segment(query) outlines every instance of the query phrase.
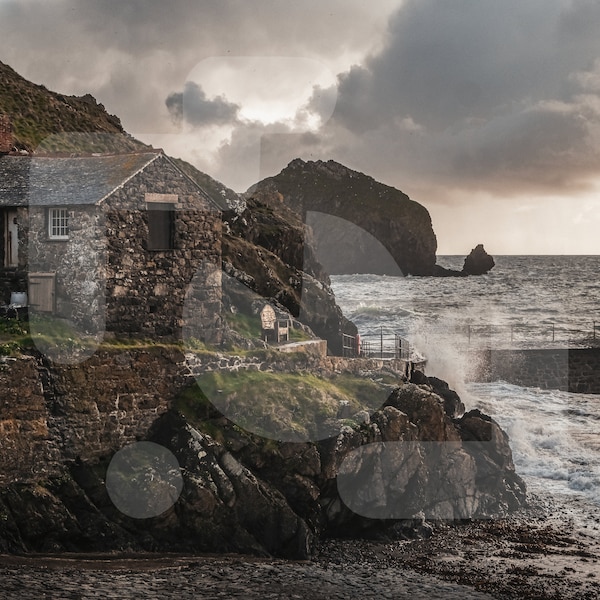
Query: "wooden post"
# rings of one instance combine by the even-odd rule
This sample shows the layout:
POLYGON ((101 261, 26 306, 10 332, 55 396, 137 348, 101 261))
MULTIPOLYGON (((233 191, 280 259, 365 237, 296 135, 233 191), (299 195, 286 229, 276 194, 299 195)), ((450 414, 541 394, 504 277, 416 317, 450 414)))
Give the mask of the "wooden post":
POLYGON ((380 334, 380 356, 382 360, 383 358, 383 328, 381 325, 380 334))

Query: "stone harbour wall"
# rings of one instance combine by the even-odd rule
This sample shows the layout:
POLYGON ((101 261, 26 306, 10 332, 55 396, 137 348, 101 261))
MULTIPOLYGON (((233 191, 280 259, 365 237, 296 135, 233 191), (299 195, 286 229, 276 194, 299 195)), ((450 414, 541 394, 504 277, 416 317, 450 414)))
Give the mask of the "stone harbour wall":
POLYGON ((527 387, 538 387, 544 389, 553 389, 577 393, 600 394, 600 348, 558 348, 554 349, 533 349, 515 350, 505 349, 472 351, 472 362, 473 368, 469 376, 470 380, 486 382, 501 380, 527 387))
POLYGON ((32 357, 25 357, 17 359, 5 358, 0 360, 0 457, 0 486, 13 481, 34 480, 59 474, 62 469, 60 462, 59 437, 51 431, 51 415, 46 402, 36 359, 32 357))
POLYGON ((190 381, 184 357, 178 350, 153 345, 147 349, 112 352, 101 351, 79 364, 61 365, 47 362, 40 356, 25 356, 17 359, 3 358, 0 365, 0 484, 15 481, 32 481, 59 474, 76 460, 94 462, 141 438, 157 418, 168 410, 174 398, 190 381))

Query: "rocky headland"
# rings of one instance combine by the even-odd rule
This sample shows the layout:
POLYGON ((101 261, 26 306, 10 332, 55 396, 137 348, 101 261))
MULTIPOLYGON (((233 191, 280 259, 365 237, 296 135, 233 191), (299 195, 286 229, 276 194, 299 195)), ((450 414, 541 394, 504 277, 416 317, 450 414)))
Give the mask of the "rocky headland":
MULTIPOLYGON (((0 552, 13 554, 115 553, 239 553, 264 558, 308 559, 305 582, 315 578, 309 567, 319 561, 317 577, 323 578, 323 566, 337 561, 344 566, 331 588, 340 587, 352 568, 366 581, 374 571, 327 549, 328 540, 363 539, 391 544, 437 537, 436 523, 481 518, 503 518, 527 505, 524 483, 515 472, 508 439, 493 420, 477 411, 465 412, 460 399, 444 382, 416 371, 408 381, 402 365, 293 352, 287 355, 267 347, 256 329, 257 310, 266 300, 289 316, 304 336, 327 338, 332 354, 339 354, 341 332, 355 333, 357 328, 343 317, 329 285, 329 273, 367 271, 401 274, 434 275, 436 242, 427 210, 398 191, 331 161, 311 163, 295 160, 277 176, 256 185, 243 199, 189 165, 179 164, 223 206, 223 309, 228 329, 222 347, 184 347, 180 340, 107 340, 93 356, 64 365, 50 361, 28 343, 0 336, 0 552), (133 457, 121 452, 136 448, 133 457)), ((83 132, 84 146, 58 148, 63 151, 128 152, 144 146, 123 132, 121 123, 91 97, 66 97, 29 83, 0 62, 2 84, 1 111, 12 115, 17 152, 30 153, 42 140, 61 132, 83 132)), ((63 597, 89 596, 72 576, 63 597)), ((14 573, 1 571, 8 591, 14 593, 14 573)), ((26 576, 15 583, 33 591, 38 583, 26 576)), ((286 589, 278 597, 292 597, 286 589)), ((392 574, 389 586, 400 577, 392 574)))
MULTIPOLYGON (((3 460, 0 472, 0 552, 121 551, 238 552, 298 558, 310 557, 314 541, 323 536, 387 536, 392 538, 428 535, 427 519, 455 519, 507 514, 525 504, 525 485, 515 473, 507 437, 491 419, 475 411, 461 415, 461 404, 439 380, 423 378, 418 385, 405 381, 400 373, 387 372, 389 394, 379 407, 366 408, 342 419, 348 403, 340 401, 330 386, 345 390, 359 376, 368 379, 378 370, 372 361, 295 356, 264 361, 258 371, 242 358, 229 375, 237 386, 244 375, 268 380, 282 399, 280 414, 260 414, 261 424, 268 415, 277 424, 290 406, 283 384, 290 373, 313 379, 314 393, 322 393, 321 404, 339 408, 316 419, 324 419, 321 432, 307 434, 318 441, 288 442, 257 435, 239 426, 240 414, 226 416, 205 397, 212 389, 199 378, 211 354, 196 355, 194 362, 172 349, 152 349, 102 352, 79 365, 55 366, 33 355, 3 361, 0 370, 3 398, 0 420, 3 460), (165 447, 178 459, 183 479, 182 494, 164 513, 147 518, 133 518, 118 510, 107 491, 107 471, 116 451, 143 440, 165 447)), ((150 464, 141 468, 140 481, 155 482, 142 485, 141 501, 162 494, 160 469, 150 464)), ((299 429, 298 421, 290 416, 284 427, 299 429)), ((250 408, 261 398, 250 398, 250 408)))
POLYGON ((312 227, 317 256, 328 274, 357 273, 430 275, 434 273, 437 243, 428 211, 421 205, 396 189, 378 182, 373 178, 348 168, 334 161, 304 161, 297 158, 279 173, 252 186, 246 195, 270 206, 287 205, 312 227))
POLYGON ((450 276, 480 275, 488 272, 494 265, 493 258, 487 254, 480 243, 468 256, 461 271, 447 269, 436 264, 437 241, 427 209, 396 188, 381 183, 369 176, 333 161, 306 161, 295 159, 277 175, 265 179, 252 186, 245 195, 254 206, 268 207, 276 212, 295 213, 301 224, 307 224, 311 236, 305 241, 311 252, 309 259, 315 257, 329 275, 364 273, 393 275, 450 276))

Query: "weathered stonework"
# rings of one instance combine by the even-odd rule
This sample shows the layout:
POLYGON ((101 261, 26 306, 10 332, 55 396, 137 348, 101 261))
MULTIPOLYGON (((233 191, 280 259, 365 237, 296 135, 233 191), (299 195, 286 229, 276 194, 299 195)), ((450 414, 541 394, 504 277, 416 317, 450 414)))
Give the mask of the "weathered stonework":
POLYGON ((55 304, 57 316, 67 319, 78 325, 84 330, 96 333, 104 330, 104 313, 106 254, 106 237, 104 233, 103 213, 94 206, 84 206, 69 208, 72 215, 70 219, 70 240, 48 240, 47 207, 32 206, 29 211, 28 254, 30 273, 47 273, 52 272, 56 274, 55 304))
POLYGON ((124 446, 141 438, 157 418, 169 409, 172 401, 188 382, 183 356, 178 351, 157 346, 146 349, 121 352, 100 351, 83 363, 75 365, 50 365, 52 388, 45 391, 49 409, 54 415, 53 424, 61 433, 63 442, 63 456, 68 460, 80 459, 92 462, 119 450, 124 446))
POLYGON ((106 225, 107 255, 106 282, 106 329, 110 331, 144 337, 164 336, 181 337, 186 296, 193 289, 194 317, 199 320, 198 336, 205 341, 216 342, 220 340, 221 319, 220 314, 221 289, 220 285, 221 259, 220 233, 221 225, 219 213, 200 198, 194 185, 164 157, 159 157, 142 172, 113 194, 103 203, 106 225), (145 193, 162 194, 177 194, 178 201, 174 208, 173 248, 168 250, 148 250, 148 221, 145 198, 145 193))
POLYGON ((142 437, 157 418, 168 410, 174 398, 190 381, 183 355, 176 350, 156 346, 124 352, 102 351, 78 365, 60 365, 45 361, 38 355, 0 361, 0 454, 2 458, 0 469, 0 485, 15 481, 29 482, 59 475, 76 460, 96 462, 142 437))
POLYGON ((51 435, 49 423, 50 415, 45 399, 36 361, 33 357, 24 357, 17 359, 3 359, 0 363, 0 451, 2 466, 0 470, 0 485, 14 481, 33 480, 59 474, 64 467, 60 463, 60 456, 57 440, 51 435))
POLYGON ((67 320, 83 332, 101 335, 107 332, 129 337, 181 339, 186 321, 191 321, 191 335, 207 342, 219 343, 221 335, 221 214, 205 194, 163 154, 149 153, 122 157, 42 158, 35 163, 28 157, 3 157, 3 169, 17 182, 2 201, 3 210, 18 210, 19 266, 11 269, 0 268, 0 290, 3 302, 7 302, 11 291, 27 290, 24 274, 36 274, 55 279, 53 299, 40 309, 67 320), (168 215, 172 220, 169 243, 159 250, 151 249, 149 211, 160 201, 167 201, 172 209, 168 215), (68 211, 68 239, 51 239, 48 228, 49 210, 55 206, 68 211), (86 174, 78 174, 80 165, 94 180, 87 189, 86 174))
POLYGON ((469 375, 473 381, 490 381, 503 380, 517 385, 547 389, 553 389, 577 393, 587 393, 596 394, 600 393, 600 348, 557 348, 555 349, 535 349, 513 350, 507 349, 478 351, 473 353, 472 371, 469 375))

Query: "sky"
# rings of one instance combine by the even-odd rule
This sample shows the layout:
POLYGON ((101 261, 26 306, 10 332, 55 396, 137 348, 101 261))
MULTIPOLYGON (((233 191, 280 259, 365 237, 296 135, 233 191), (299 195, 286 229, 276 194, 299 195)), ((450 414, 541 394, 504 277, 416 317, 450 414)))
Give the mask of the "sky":
POLYGON ((0 58, 28 79, 64 94, 93 94, 135 136, 193 164, 235 190, 244 192, 252 183, 281 171, 291 159, 335 160, 405 192, 429 210, 438 241, 438 254, 465 254, 479 242, 492 254, 600 254, 600 2, 589 0, 309 0, 101 0, 0 0, 0 58))

